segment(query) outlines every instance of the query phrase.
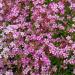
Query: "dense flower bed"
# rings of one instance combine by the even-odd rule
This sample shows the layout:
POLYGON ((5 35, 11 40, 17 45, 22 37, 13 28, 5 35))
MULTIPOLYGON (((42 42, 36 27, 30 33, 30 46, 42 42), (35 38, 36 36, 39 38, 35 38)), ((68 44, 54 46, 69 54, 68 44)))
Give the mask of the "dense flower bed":
POLYGON ((0 0, 0 75, 75 75, 75 0, 0 0))

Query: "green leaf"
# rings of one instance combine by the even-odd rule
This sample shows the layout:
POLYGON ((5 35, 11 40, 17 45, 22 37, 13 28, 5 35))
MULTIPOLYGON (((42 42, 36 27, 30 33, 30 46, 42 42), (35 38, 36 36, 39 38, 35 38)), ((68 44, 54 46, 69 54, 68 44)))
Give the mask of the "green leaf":
POLYGON ((67 66, 68 68, 64 70, 60 67, 59 66, 55 74, 53 75, 73 75, 72 71, 73 73, 73 65, 69 64, 67 66))
POLYGON ((28 58, 32 58, 32 54, 28 54, 27 56, 28 58))
POLYGON ((2 30, 0 30, 0 38, 2 38, 2 30))
POLYGON ((67 24, 70 28, 71 27, 73 26, 71 25, 75 23, 71 20, 67 20, 67 24))
POLYGON ((60 0, 53 0, 53 2, 58 2, 60 0))
POLYGON ((30 22, 31 20, 31 14, 29 14, 26 18, 26 22, 30 22))
POLYGON ((23 48, 23 45, 20 45, 19 48, 21 50, 23 50, 24 46, 23 48))
POLYGON ((60 0, 45 0, 45 3, 48 4, 51 2, 58 2, 60 0))
POLYGON ((18 60, 21 58, 19 54, 17 54, 16 56, 15 54, 15 59, 18 60))
POLYGON ((55 75, 63 75, 63 69, 60 67, 58 67, 57 71, 53 74, 55 75))
POLYGON ((30 9, 34 6, 31 0, 29 3, 29 9, 30 9))
POLYGON ((64 24, 63 21, 59 20, 57 20, 57 24, 59 25, 60 24, 64 24))
POLYGON ((6 21, 5 24, 6 26, 11 25, 11 22, 10 21, 6 21))
POLYGON ((71 37, 72 35, 72 40, 75 41, 75 32, 73 33, 72 33, 71 37))
POLYGON ((53 44, 58 47, 59 45, 60 47, 60 42, 54 42, 53 44))
POLYGON ((64 37, 68 35, 68 32, 64 30, 58 30, 59 35, 63 37, 64 37))
POLYGON ((22 10, 23 8, 24 10, 25 4, 24 2, 20 2, 20 6, 22 10))
POLYGON ((49 0, 45 0, 46 5, 47 4, 53 1, 49 0))
POLYGON ((62 59, 58 58, 54 56, 51 56, 50 58, 52 65, 55 65, 60 66, 62 63, 62 59))
POLYGON ((69 51, 68 59, 69 59, 74 55, 72 50, 69 51))
POLYGON ((0 34, 2 34, 2 30, 0 30, 0 34))
POLYGON ((18 71, 18 69, 17 65, 12 64, 14 65, 12 65, 12 70, 14 73, 18 71))
POLYGON ((57 30, 56 32, 58 33, 54 33, 52 36, 53 38, 64 37, 68 35, 68 32, 64 30, 57 30))
POLYGON ((73 65, 69 64, 66 66, 69 67, 65 70, 64 70, 63 74, 64 73, 63 75, 73 75, 72 71, 73 73, 73 65))
POLYGON ((58 38, 60 36, 58 34, 54 33, 52 36, 52 38, 58 38))
POLYGON ((65 10, 65 14, 70 14, 71 16, 72 11, 69 6, 64 6, 66 7, 65 10))

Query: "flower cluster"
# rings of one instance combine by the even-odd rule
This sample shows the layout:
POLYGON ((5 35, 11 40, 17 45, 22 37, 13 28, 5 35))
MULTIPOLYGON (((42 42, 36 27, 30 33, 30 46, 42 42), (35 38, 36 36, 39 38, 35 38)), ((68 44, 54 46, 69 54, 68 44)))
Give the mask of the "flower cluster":
POLYGON ((0 0, 0 75, 74 75, 75 73, 75 1, 73 0, 0 0))

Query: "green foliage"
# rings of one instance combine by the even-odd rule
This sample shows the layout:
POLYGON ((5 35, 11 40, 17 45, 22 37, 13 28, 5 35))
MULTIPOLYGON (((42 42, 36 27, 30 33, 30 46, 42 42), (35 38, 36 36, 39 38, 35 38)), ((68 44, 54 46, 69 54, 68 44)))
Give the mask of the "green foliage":
POLYGON ((60 30, 59 33, 62 37, 66 37, 68 34, 68 32, 64 30, 60 30))
POLYGON ((58 58, 54 56, 51 56, 50 58, 52 65, 55 65, 60 66, 62 63, 62 59, 58 58))
POLYGON ((69 7, 66 7, 66 9, 65 13, 67 14, 71 14, 71 11, 69 7))
POLYGON ((10 21, 6 21, 5 24, 6 26, 11 25, 11 22, 10 21))
POLYGON ((64 24, 63 21, 59 20, 57 20, 57 24, 59 25, 60 24, 64 24))
POLYGON ((57 33, 55 33, 51 36, 54 38, 62 37, 66 37, 68 34, 68 32, 64 30, 57 30, 57 33))
POLYGON ((15 55, 15 60, 19 60, 21 58, 19 54, 15 55))
POLYGON ((53 0, 53 2, 58 2, 60 0, 53 0))
POLYGON ((73 33, 72 33, 71 37, 72 35, 72 40, 75 41, 75 32, 73 33))
POLYGON ((67 65, 67 69, 64 70, 61 66, 63 63, 63 59, 59 58, 54 57, 56 56, 51 56, 50 58, 52 65, 56 65, 57 67, 57 71, 53 74, 56 75, 73 75, 72 71, 73 73, 73 68, 74 66, 70 64, 67 65))
POLYGON ((30 22, 31 20, 32 13, 31 9, 33 6, 32 2, 30 0, 29 5, 29 14, 26 18, 26 22, 30 22))
POLYGON ((56 38, 60 37, 60 35, 55 33, 52 35, 52 38, 56 38))
POLYGON ((70 8, 69 3, 66 3, 68 4, 64 4, 66 5, 65 8, 65 14, 66 14, 69 15, 67 14, 71 15, 72 11, 70 8))
POLYGON ((68 59, 69 59, 74 55, 72 50, 69 51, 68 59))
POLYGON ((63 75, 63 69, 60 67, 58 67, 57 71, 53 74, 55 75, 63 75))
POLYGON ((32 54, 28 54, 27 56, 28 58, 32 58, 32 54))
POLYGON ((58 2, 60 0, 45 0, 46 5, 47 4, 51 2, 58 2))
POLYGON ((2 30, 0 30, 0 38, 2 38, 2 30))
POLYGON ((29 13, 29 14, 26 18, 26 22, 30 22, 31 20, 31 13, 29 13))
POLYGON ((31 0, 29 3, 29 9, 30 9, 34 6, 31 0))
POLYGON ((62 63, 62 59, 58 58, 54 57, 56 56, 51 56, 50 58, 52 65, 56 65, 57 67, 57 72, 53 75, 61 75, 60 73, 60 69, 62 72, 61 67, 62 63))
POLYGON ((14 73, 17 72, 18 68, 16 64, 15 66, 13 63, 12 68, 12 70, 14 73))
POLYGON ((72 11, 72 14, 70 15, 75 16, 75 11, 72 11))
POLYGON ((69 67, 65 70, 64 70, 63 74, 64 73, 63 75, 73 75, 72 71, 73 73, 73 65, 69 64, 66 66, 69 67))
POLYGON ((23 45, 20 45, 19 48, 21 50, 23 50, 24 46, 23 48, 23 45))
POLYGON ((54 42, 54 45, 58 47, 59 45, 60 47, 60 42, 54 42))
POLYGON ((21 9, 24 9, 25 5, 25 3, 23 2, 19 3, 22 5, 20 5, 21 9))
POLYGON ((2 34, 2 30, 0 30, 0 34, 2 34))
POLYGON ((16 65, 13 64, 12 66, 12 70, 14 74, 15 75, 21 75, 22 70, 22 66, 18 67, 20 66, 16 65))
POLYGON ((59 66, 55 74, 53 75, 73 75, 72 71, 73 73, 73 65, 68 64, 67 67, 69 68, 65 69, 65 70, 60 67, 59 66))
POLYGON ((46 5, 47 4, 53 1, 49 0, 45 0, 46 5))
POLYGON ((73 26, 71 25, 75 23, 71 20, 67 20, 67 24, 70 28, 71 27, 73 26))

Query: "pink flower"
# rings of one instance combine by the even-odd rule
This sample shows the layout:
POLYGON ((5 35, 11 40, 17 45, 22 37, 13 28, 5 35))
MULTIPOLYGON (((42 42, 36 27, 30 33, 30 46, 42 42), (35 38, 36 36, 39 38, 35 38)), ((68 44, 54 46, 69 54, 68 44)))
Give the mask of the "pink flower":
POLYGON ((75 42, 73 45, 72 43, 72 48, 74 48, 75 50, 75 42))
POLYGON ((75 8, 75 3, 71 3, 71 8, 75 8))
POLYGON ((0 8, 4 7, 3 6, 2 2, 1 4, 0 2, 0 8))
POLYGON ((13 72, 11 71, 6 71, 6 75, 13 75, 13 72))
POLYGON ((39 1, 41 0, 32 0, 34 5, 41 4, 45 3, 44 2, 44 0, 39 1))
POLYGON ((59 2, 58 3, 58 7, 60 10, 64 10, 64 5, 61 1, 59 2))
POLYGON ((58 13, 59 9, 58 11, 58 4, 57 4, 53 2, 54 3, 50 3, 49 6, 50 8, 51 6, 51 10, 57 13, 58 13))
POLYGON ((67 36, 66 38, 67 40, 71 40, 71 36, 67 36))

